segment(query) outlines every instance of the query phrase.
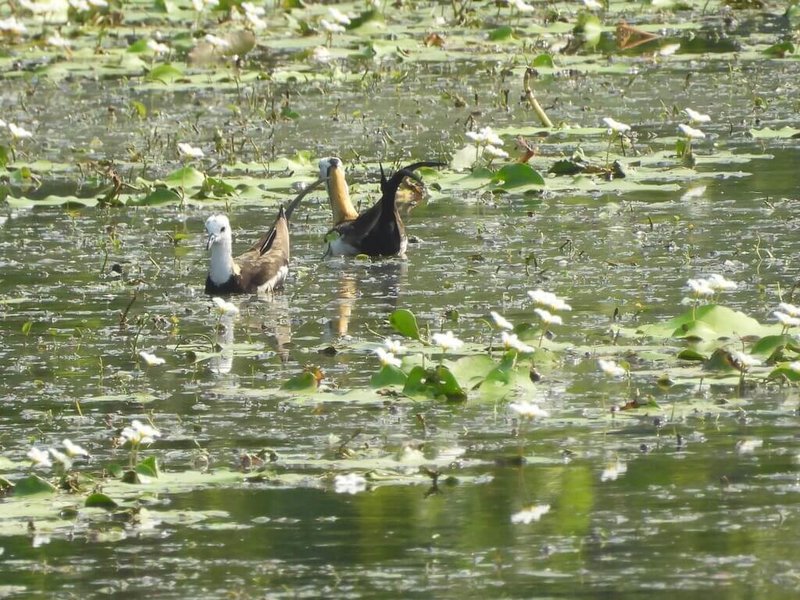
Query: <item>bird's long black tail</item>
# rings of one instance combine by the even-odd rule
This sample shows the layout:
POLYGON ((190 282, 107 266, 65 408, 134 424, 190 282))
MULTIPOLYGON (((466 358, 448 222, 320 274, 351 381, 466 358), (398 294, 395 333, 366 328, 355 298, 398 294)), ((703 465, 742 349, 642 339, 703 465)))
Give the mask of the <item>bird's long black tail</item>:
MULTIPOLYGON (((382 165, 380 166, 381 174, 381 181, 382 203, 385 209, 394 210, 396 194, 404 178, 409 177, 419 182, 421 182, 419 177, 413 172, 422 167, 439 167, 446 166, 446 164, 438 161, 421 161, 401 168, 394 172, 391 177, 387 179, 384 171, 382 165)), ((388 211, 384 210, 382 214, 386 215, 388 211)))

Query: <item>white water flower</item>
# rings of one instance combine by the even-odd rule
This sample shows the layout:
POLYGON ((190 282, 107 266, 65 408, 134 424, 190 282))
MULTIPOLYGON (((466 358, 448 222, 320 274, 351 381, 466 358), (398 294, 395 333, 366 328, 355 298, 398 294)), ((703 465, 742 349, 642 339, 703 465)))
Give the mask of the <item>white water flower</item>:
POLYGON ((62 0, 19 0, 18 5, 22 8, 29 11, 35 15, 48 15, 63 12, 66 8, 66 3, 62 0))
POLYGON ((454 336, 452 331, 448 331, 445 333, 437 333, 433 334, 432 339, 434 343, 445 351, 455 351, 459 349, 463 346, 464 342, 454 336))
POLYGON ((192 4, 195 11, 202 12, 206 8, 213 8, 219 6, 219 0, 192 0, 192 4))
POLYGON ((156 54, 167 54, 170 50, 169 46, 163 43, 157 41, 151 38, 152 39, 148 39, 146 44, 148 49, 156 54))
POLYGON ((553 324, 562 325, 563 321, 559 315, 555 315, 544 309, 540 308, 536 308, 534 311, 540 318, 544 324, 549 325, 553 324))
POLYGON ((756 366, 761 364, 761 361, 753 356, 743 352, 735 350, 729 350, 733 366, 742 371, 746 371, 751 367, 756 366))
POLYGON ((385 348, 390 352, 396 355, 402 354, 407 351, 407 347, 403 346, 401 342, 392 338, 386 338, 384 341, 385 348))
POLYGON ((39 467, 51 467, 52 463, 50 460, 48 452, 39 449, 35 447, 33 447, 27 452, 26 456, 31 460, 32 466, 39 467))
POLYGON ((543 291, 545 290, 537 289, 532 291, 528 291, 528 295, 535 304, 547 307, 553 310, 560 311, 571 311, 572 307, 554 293, 543 291))
POLYGON ((258 15, 247 12, 245 16, 247 22, 253 30, 258 31, 262 30, 267 28, 267 22, 258 15))
POLYGON ((263 17, 266 13, 266 9, 262 6, 258 6, 250 2, 241 2, 241 7, 245 13, 252 14, 259 17, 263 17))
POLYGON ((490 157, 495 158, 508 158, 509 154, 505 151, 491 144, 487 144, 484 148, 484 153, 490 157))
POLYGON ((737 283, 731 280, 727 280, 724 276, 714 273, 709 275, 706 280, 711 288, 716 291, 728 290, 737 289, 737 283))
POLYGON ((509 6, 515 8, 518 12, 523 13, 528 13, 534 11, 534 7, 527 3, 523 0, 509 0, 509 6))
POLYGON ((503 330, 502 335, 502 339, 505 349, 513 349, 521 353, 531 353, 535 352, 535 348, 531 347, 520 340, 516 334, 510 334, 503 330))
POLYGON ((480 145, 491 145, 496 147, 504 145, 503 141, 491 128, 487 126, 476 132, 470 131, 466 132, 465 136, 480 145))
POLYGON ((333 56, 328 48, 324 46, 316 46, 312 52, 311 59, 318 63, 324 64, 329 62, 333 60, 333 56))
POLYGON ((684 109, 684 111, 690 119, 692 123, 703 123, 711 121, 711 117, 707 114, 703 114, 688 107, 684 109))
POLYGON ((772 314, 774 315, 783 327, 796 327, 800 326, 800 318, 796 317, 792 317, 791 315, 778 311, 774 311, 772 314))
POLYGON ((338 23, 342 25, 347 25, 351 24, 351 19, 346 15, 334 7, 328 7, 328 13, 335 23, 338 23))
POLYGON ((342 25, 328 21, 329 20, 321 19, 320 24, 325 31, 330 34, 337 33, 343 33, 347 30, 342 25))
POLYGON ((514 524, 529 524, 540 520, 542 516, 549 512, 551 506, 547 504, 542 504, 540 505, 535 505, 515 513, 511 517, 511 522, 514 524))
POLYGON ((676 53, 680 49, 681 45, 680 43, 669 44, 665 45, 659 49, 658 54, 661 56, 670 56, 676 53))
POLYGON ((65 469, 69 469, 72 465, 72 461, 70 457, 65 454, 54 448, 50 448, 49 451, 50 455, 58 462, 62 464, 65 469))
POLYGON ((204 152, 201 148, 192 146, 188 143, 181 142, 177 144, 178 150, 181 155, 186 156, 190 158, 201 158, 205 156, 204 152))
POLYGON ((231 302, 229 302, 219 297, 213 297, 212 300, 217 309, 217 312, 223 315, 234 315, 239 313, 239 310, 237 306, 231 302))
POLYGON ((800 307, 787 303, 781 302, 778 306, 779 310, 793 317, 800 317, 800 307))
POLYGON ((341 494, 349 494, 354 495, 367 489, 367 480, 362 476, 355 473, 351 473, 346 475, 337 475, 334 479, 335 492, 341 494))
POLYGON ((374 352, 378 357, 383 367, 384 366, 392 366, 397 368, 401 367, 402 362, 399 358, 395 357, 392 352, 388 352, 382 348, 379 347, 374 350, 374 352))
POLYGON ((687 281, 687 285, 694 295, 700 297, 709 297, 715 295, 715 290, 712 288, 707 279, 699 278, 697 279, 690 279, 687 281))
POLYGON ((589 10, 602 10, 605 6, 597 0, 582 0, 585 7, 589 10))
POLYGON ((129 427, 126 427, 122 430, 120 439, 123 443, 129 441, 135 444, 148 444, 153 443, 156 437, 160 437, 160 432, 149 424, 145 424, 135 418, 129 427))
POLYGON ((613 377, 625 377, 627 373, 626 369, 619 365, 614 361, 602 359, 598 359, 598 363, 602 371, 606 374, 613 377))
POLYGON ((21 35, 27 32, 26 26, 21 22, 17 20, 13 15, 5 19, 0 19, 0 32, 16 35, 21 35))
POLYGON ((787 365, 789 369, 795 372, 800 374, 800 361, 793 361, 787 365))
POLYGON ((509 404, 509 409, 520 417, 532 419, 543 418, 549 417, 549 412, 543 409, 536 403, 525 401, 520 401, 509 404))
POLYGON ((685 124, 680 124, 678 127, 680 131, 684 134, 684 136, 690 139, 702 139, 706 137, 705 133, 702 131, 685 124))
POLYGON ((45 43, 49 46, 65 49, 67 50, 71 48, 72 44, 70 41, 64 38, 57 32, 46 38, 45 43))
POLYGON ((489 313, 490 314, 495 325, 496 325, 501 329, 508 329, 510 332, 515 326, 511 324, 511 322, 498 312, 493 311, 489 313))
POLYGON ((627 464, 624 462, 618 460, 613 463, 608 464, 601 474, 600 478, 602 482, 618 480, 619 476, 627 472, 627 464))
POLYGON ((616 133, 621 134, 631 130, 631 126, 627 124, 617 121, 610 117, 605 117, 602 119, 609 129, 609 133, 615 132, 616 133))
POLYGON ((230 42, 220 37, 213 34, 206 34, 203 39, 215 49, 224 49, 230 47, 230 42))
POLYGON ((18 139, 25 139, 30 138, 34 135, 31 132, 13 123, 8 122, 7 126, 13 138, 18 139))
POLYGON ((74 443, 69 439, 65 439, 61 442, 65 448, 67 455, 71 457, 81 456, 86 457, 90 456, 89 452, 79 445, 74 443))
POLYGON ((139 355, 146 365, 151 367, 161 365, 165 363, 165 359, 159 357, 154 354, 144 351, 140 351, 139 355))

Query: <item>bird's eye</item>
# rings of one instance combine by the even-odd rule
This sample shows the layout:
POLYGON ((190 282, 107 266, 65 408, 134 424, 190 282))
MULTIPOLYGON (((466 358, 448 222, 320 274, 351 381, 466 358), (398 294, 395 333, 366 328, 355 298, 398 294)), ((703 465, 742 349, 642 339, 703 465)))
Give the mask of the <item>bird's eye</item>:
POLYGON ((222 226, 220 231, 223 232, 227 231, 226 230, 226 227, 224 226, 222 226))

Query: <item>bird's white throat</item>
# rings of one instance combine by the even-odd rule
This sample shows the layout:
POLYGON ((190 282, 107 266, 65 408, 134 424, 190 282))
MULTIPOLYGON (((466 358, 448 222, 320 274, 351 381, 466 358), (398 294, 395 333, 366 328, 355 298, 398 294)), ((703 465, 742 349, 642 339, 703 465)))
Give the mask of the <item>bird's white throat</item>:
POLYGON ((217 285, 222 285, 228 281, 235 273, 234 263, 232 258, 230 237, 226 239, 222 239, 214 243, 211 248, 211 255, 209 272, 209 276, 212 282, 217 285))

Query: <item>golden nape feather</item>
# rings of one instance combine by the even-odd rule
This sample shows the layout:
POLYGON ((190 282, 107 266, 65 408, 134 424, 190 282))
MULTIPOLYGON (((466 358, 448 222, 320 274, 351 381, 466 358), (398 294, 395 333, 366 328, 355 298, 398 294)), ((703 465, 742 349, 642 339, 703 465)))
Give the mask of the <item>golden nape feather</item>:
POLYGON ((413 171, 424 166, 437 167, 445 164, 434 161, 425 161, 411 164, 398 170, 387 178, 381 166, 381 198, 377 203, 360 214, 356 212, 350 197, 342 161, 334 156, 320 160, 320 175, 328 178, 328 195, 333 217, 333 227, 326 236, 328 246, 326 255, 353 255, 384 256, 405 255, 408 240, 397 203, 402 197, 406 211, 418 202, 424 187, 413 171), (413 184, 405 184, 408 192, 400 192, 401 185, 409 179, 413 184))

